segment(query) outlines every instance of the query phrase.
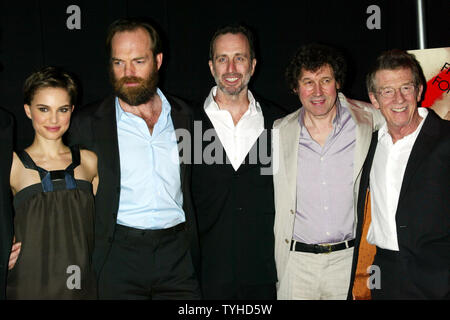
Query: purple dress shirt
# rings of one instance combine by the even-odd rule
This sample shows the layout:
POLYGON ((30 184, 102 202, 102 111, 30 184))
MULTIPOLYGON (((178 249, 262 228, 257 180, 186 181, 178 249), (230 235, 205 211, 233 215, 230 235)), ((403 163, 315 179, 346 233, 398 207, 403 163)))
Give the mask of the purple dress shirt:
POLYGON ((353 181, 354 152, 356 137, 356 125, 349 110, 341 105, 338 98, 336 102, 337 112, 333 122, 333 128, 323 147, 312 139, 304 124, 304 108, 300 113, 299 117, 300 129, 300 139, 298 151, 297 190, 297 200, 293 239, 300 242, 311 244, 334 243, 354 239, 354 234, 353 181))

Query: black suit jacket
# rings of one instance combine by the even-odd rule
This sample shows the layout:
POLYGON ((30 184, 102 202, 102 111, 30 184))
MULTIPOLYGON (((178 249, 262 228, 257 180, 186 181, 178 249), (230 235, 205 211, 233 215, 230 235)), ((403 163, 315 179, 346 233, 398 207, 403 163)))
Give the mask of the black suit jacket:
POLYGON ((12 160, 12 156, 13 148, 12 144, 13 140, 13 121, 11 116, 0 108, 0 300, 5 299, 6 291, 6 282, 9 257, 12 243, 13 233, 12 202, 9 179, 12 160))
MULTIPOLYGON (((450 122, 441 119, 432 109, 428 109, 429 113, 417 138, 411 152, 404 175, 400 193, 396 215, 397 234, 400 253, 408 266, 409 276, 416 286, 420 296, 411 298, 433 299, 450 298, 450 122)), ((351 284, 353 284, 358 256, 358 252, 362 229, 366 191, 369 186, 370 171, 378 140, 378 131, 373 134, 371 145, 365 162, 360 185, 358 204, 358 219, 356 239, 351 278, 351 284)), ((348 293, 350 299, 352 291, 351 285, 348 293)), ((383 280, 381 274, 381 286, 383 280)))
MULTIPOLYGON (((77 144, 95 152, 98 158, 99 184, 96 196, 95 245, 93 256, 93 265, 98 277, 109 251, 114 235, 119 204, 120 186, 120 165, 115 104, 115 96, 110 96, 101 102, 84 107, 73 117, 67 140, 70 145, 77 144)), ((186 218, 187 230, 191 240, 191 250, 195 267, 198 260, 198 242, 196 222, 192 204, 190 188, 191 166, 185 162, 180 164, 181 183, 183 194, 183 207, 186 218)), ((193 116, 191 108, 181 100, 171 96, 165 95, 171 106, 171 116, 178 140, 182 139, 176 129, 185 129, 191 132, 193 124, 193 116)))

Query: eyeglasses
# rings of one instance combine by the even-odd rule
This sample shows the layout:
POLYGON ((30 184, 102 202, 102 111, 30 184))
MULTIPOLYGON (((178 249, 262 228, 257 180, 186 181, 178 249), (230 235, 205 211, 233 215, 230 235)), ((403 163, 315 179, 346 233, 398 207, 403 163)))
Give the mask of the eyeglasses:
POLYGON ((390 87, 386 87, 379 90, 378 93, 384 98, 393 98, 395 95, 396 90, 400 90, 401 94, 404 96, 409 96, 413 94, 415 90, 415 85, 411 84, 407 85, 404 85, 397 89, 390 87))

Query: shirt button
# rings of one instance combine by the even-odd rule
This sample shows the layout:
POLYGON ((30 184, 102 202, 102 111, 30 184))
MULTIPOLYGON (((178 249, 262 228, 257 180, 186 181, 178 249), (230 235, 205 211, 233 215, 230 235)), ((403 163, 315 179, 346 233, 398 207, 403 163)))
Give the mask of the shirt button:
POLYGON ((321 156, 320 161, 323 161, 325 159, 322 157, 321 156))
POLYGON ((289 240, 287 239, 285 239, 285 241, 288 245, 289 244, 289 240))
POLYGON ((291 209, 290 212, 292 214, 294 214, 294 210, 291 209))
POLYGON ((328 206, 326 206, 325 205, 324 210, 328 210, 328 206))

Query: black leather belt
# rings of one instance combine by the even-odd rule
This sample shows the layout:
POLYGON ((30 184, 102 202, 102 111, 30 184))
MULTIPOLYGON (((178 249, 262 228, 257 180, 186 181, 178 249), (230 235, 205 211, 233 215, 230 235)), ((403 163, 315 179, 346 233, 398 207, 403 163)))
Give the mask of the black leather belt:
POLYGON ((128 236, 137 237, 149 236, 152 237, 159 237, 167 235, 174 234, 186 228, 186 223, 184 222, 169 228, 165 229, 155 229, 157 230, 149 229, 138 229, 121 225, 116 223, 115 232, 116 234, 120 234, 128 236))
POLYGON ((304 252, 319 254, 320 253, 328 253, 345 249, 350 248, 354 246, 355 240, 345 241, 341 243, 335 244, 307 244, 298 242, 292 239, 290 249, 291 251, 304 252))

